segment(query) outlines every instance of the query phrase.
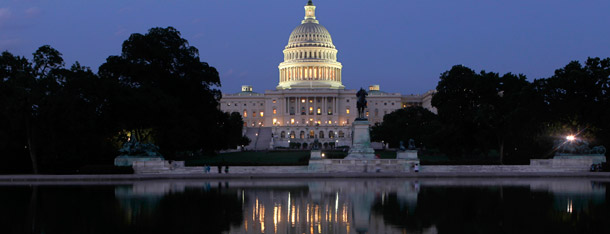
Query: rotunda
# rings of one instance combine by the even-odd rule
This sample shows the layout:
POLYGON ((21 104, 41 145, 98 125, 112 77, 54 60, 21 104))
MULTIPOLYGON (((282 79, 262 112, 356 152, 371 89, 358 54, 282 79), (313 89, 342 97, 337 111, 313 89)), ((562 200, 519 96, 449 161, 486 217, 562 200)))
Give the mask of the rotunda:
POLYGON ((294 29, 289 38, 288 44, 283 51, 284 55, 284 62, 280 63, 279 68, 280 75, 279 80, 278 90, 303 88, 312 89, 344 89, 341 79, 341 71, 342 67, 341 63, 337 62, 337 55, 338 51, 333 44, 331 36, 327 29, 319 23, 315 15, 316 6, 310 0, 305 7, 305 16, 301 24, 294 29))

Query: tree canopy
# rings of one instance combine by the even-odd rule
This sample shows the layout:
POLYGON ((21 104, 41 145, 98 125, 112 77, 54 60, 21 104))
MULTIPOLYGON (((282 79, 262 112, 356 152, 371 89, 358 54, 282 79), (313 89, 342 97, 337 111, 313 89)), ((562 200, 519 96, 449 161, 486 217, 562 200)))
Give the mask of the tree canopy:
POLYGON ((0 168, 1 172, 75 172, 80 167, 87 164, 112 164, 112 159, 118 155, 117 151, 130 133, 136 133, 135 137, 158 144, 166 158, 171 159, 181 156, 232 148, 247 142, 247 138, 242 137, 243 122, 240 115, 221 112, 218 107, 221 92, 216 88, 220 86, 219 75, 215 68, 200 60, 198 50, 187 43, 175 28, 151 28, 147 34, 133 34, 123 44, 121 55, 108 57, 107 62, 100 66, 98 75, 77 62, 67 69, 61 53, 48 45, 42 46, 34 53, 31 61, 4 51, 0 57, 0 155, 7 159, 6 167, 0 168))
POLYGON ((422 110, 414 108, 401 109, 384 117, 384 122, 373 128, 372 139, 388 141, 391 146, 396 146, 397 141, 412 137, 427 147, 437 148, 453 159, 468 157, 486 157, 491 153, 497 154, 499 163, 527 163, 530 158, 546 158, 554 155, 553 141, 563 140, 566 135, 574 134, 594 145, 610 145, 609 121, 610 117, 608 92, 610 83, 610 59, 590 58, 582 65, 576 60, 557 70, 552 77, 528 81, 524 75, 508 73, 503 75, 491 72, 482 71, 478 73, 468 67, 457 65, 442 73, 431 104, 438 109, 438 114, 421 114, 422 110))

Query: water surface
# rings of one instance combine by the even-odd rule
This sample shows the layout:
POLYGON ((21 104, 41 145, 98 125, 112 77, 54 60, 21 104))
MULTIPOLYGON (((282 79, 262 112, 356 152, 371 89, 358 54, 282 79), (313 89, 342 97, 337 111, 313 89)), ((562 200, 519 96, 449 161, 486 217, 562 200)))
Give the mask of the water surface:
POLYGON ((610 209, 607 190, 608 181, 583 179, 503 179, 336 179, 280 180, 276 179, 248 180, 224 180, 148 181, 140 182, 60 184, 38 183, 21 184, 5 183, 0 185, 0 220, 4 233, 299 233, 530 233, 610 233, 610 209))

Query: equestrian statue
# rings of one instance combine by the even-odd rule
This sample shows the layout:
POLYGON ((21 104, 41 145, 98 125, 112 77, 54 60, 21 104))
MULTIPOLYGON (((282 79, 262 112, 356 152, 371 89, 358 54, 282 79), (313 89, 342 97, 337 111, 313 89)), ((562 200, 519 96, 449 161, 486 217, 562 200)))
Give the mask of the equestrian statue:
POLYGON ((358 116, 356 119, 357 120, 367 120, 367 119, 364 113, 367 106, 367 102, 366 97, 368 94, 362 87, 356 94, 357 98, 357 102, 358 116))

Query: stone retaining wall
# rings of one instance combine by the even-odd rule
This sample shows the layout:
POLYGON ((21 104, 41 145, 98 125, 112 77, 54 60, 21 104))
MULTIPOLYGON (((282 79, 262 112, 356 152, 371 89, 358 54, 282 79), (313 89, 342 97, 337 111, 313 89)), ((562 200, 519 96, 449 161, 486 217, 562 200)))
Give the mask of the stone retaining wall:
POLYGON ((424 172, 585 172, 589 171, 591 164, 593 164, 593 160, 589 158, 583 158, 579 159, 534 159, 530 160, 530 165, 447 165, 421 166, 421 171, 424 172))
MULTIPOLYGON (((229 173, 236 174, 277 173, 332 173, 343 172, 348 173, 361 172, 406 173, 413 172, 413 165, 420 162, 416 160, 392 159, 359 160, 331 159, 323 160, 311 160, 308 166, 235 166, 229 168, 229 173)), ((588 172, 593 160, 589 158, 584 158, 580 159, 560 159, 530 160, 530 165, 440 165, 420 166, 420 172, 440 173, 449 172, 495 173, 526 172, 588 172)), ((185 167, 183 161, 137 161, 133 163, 134 173, 139 174, 202 174, 206 173, 203 167, 185 167)), ((210 173, 218 173, 217 167, 211 167, 210 173)))

